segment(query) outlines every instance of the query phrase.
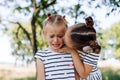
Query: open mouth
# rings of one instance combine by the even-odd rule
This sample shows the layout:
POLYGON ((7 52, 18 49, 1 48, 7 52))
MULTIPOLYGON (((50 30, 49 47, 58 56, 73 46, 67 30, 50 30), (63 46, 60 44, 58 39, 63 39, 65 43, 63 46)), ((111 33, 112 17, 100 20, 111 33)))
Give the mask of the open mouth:
POLYGON ((56 48, 60 46, 60 44, 53 44, 53 47, 57 47, 56 48))

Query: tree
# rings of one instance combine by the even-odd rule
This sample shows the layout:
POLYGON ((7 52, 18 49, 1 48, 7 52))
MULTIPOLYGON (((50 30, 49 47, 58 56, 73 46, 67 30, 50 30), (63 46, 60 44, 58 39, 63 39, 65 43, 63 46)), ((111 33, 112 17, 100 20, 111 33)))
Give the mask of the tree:
POLYGON ((110 29, 108 30, 109 40, 112 40, 112 44, 110 46, 114 48, 114 53, 116 57, 116 58, 120 58, 120 32, 119 34, 120 28, 120 22, 117 23, 112 25, 110 29))
MULTIPOLYGON (((20 5, 19 4, 14 6, 15 7, 14 9, 14 13, 13 11, 14 15, 16 11, 20 13, 20 14, 24 14, 24 16, 32 14, 29 27, 25 25, 26 26, 22 25, 23 21, 21 24, 20 20, 16 21, 7 20, 9 21, 9 22, 13 24, 17 24, 19 26, 15 26, 12 28, 6 28, 5 31, 7 31, 8 35, 12 36, 11 37, 11 41, 13 50, 12 54, 15 56, 16 56, 16 60, 22 58, 21 60, 26 60, 27 62, 32 61, 29 58, 29 53, 31 57, 31 53, 33 53, 33 55, 37 52, 37 48, 43 48, 41 47, 46 46, 45 42, 43 41, 41 32, 42 28, 42 22, 44 18, 45 20, 46 16, 46 10, 48 10, 50 6, 53 6, 51 5, 55 4, 56 0, 49 0, 51 1, 42 0, 38 2, 35 0, 31 0, 31 1, 26 0, 26 2, 31 2, 31 4, 27 6, 23 7, 20 5), (37 35, 38 37, 35 36, 37 35), (31 29, 30 27, 31 25, 31 29), (30 10, 31 9, 33 10, 30 10), (39 38, 41 39, 38 39, 39 38)), ((13 1, 14 0, 11 0, 7 2, 10 2, 9 3, 13 1)), ((8 1, 4 1, 6 2, 8 1)))
MULTIPOLYGON (((25 1, 19 0, 5 0, 4 2, 0 3, 1 4, 0 6, 3 6, 7 8, 5 9, 10 9, 14 12, 9 15, 10 19, 7 18, 6 20, 4 19, 0 19, 2 25, 2 21, 7 21, 10 23, 15 24, 10 27, 4 27, 4 31, 8 33, 11 37, 11 41, 13 50, 12 54, 18 57, 16 58, 22 58, 20 59, 24 60, 28 59, 27 61, 30 61, 27 55, 31 55, 30 56, 35 54, 37 50, 42 48, 43 46, 47 46, 45 42, 43 40, 41 32, 42 26, 42 21, 46 18, 46 14, 49 10, 50 11, 53 13, 61 13, 66 15, 74 19, 74 21, 76 24, 78 20, 79 22, 79 18, 83 18, 89 15, 96 17, 92 11, 88 13, 92 13, 90 14, 89 14, 84 10, 86 10, 84 7, 88 8, 89 10, 99 8, 101 8, 101 6, 107 5, 107 6, 110 10, 107 14, 107 15, 111 13, 116 11, 119 12, 119 5, 120 7, 119 1, 111 0, 106 1, 106 0, 99 1, 97 0, 87 0, 89 1, 77 0, 78 1, 74 4, 70 5, 67 7, 62 6, 60 7, 58 6, 60 2, 63 2, 60 0, 24 0, 25 1), (26 21, 20 19, 26 19, 24 18, 18 17, 22 15, 24 17, 28 18, 29 20, 25 22, 26 21), (23 1, 21 2, 27 4, 25 5, 21 4, 17 1, 23 1), (11 17, 13 18, 15 19, 11 19, 11 17), (30 17, 30 18, 27 17, 31 16, 30 17)), ((70 0, 66 0, 67 4, 69 1, 70 0)), ((102 37, 101 33, 99 36, 102 37)), ((3 26, 5 26, 4 24, 3 26)))

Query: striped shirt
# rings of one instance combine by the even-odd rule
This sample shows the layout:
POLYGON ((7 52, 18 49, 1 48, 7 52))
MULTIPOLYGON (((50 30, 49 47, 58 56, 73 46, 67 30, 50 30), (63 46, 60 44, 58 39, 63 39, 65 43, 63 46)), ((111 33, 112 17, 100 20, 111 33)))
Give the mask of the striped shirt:
POLYGON ((74 69, 72 58, 72 56, 70 54, 66 53, 58 53, 54 52, 47 48, 47 49, 39 51, 36 53, 35 58, 39 58, 43 63, 44 64, 45 74, 46 80, 75 80, 74 69))
POLYGON ((80 80, 102 80, 102 77, 101 72, 98 68, 97 65, 99 58, 100 54, 90 53, 85 53, 78 51, 81 59, 85 65, 86 64, 93 66, 93 68, 91 72, 88 76, 87 78, 83 79, 80 80))

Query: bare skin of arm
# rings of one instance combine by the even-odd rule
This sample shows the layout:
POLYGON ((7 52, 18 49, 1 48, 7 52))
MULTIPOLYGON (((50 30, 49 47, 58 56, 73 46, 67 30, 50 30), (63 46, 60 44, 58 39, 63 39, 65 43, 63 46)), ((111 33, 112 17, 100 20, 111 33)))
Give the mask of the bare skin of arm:
POLYGON ((45 80, 45 77, 44 66, 41 60, 37 58, 36 61, 36 68, 37 76, 37 80, 45 80))
POLYGON ((72 52, 71 53, 73 60, 74 65, 76 69, 76 70, 80 76, 82 78, 86 78, 92 70, 93 68, 94 67, 83 63, 80 59, 79 54, 78 55, 77 51, 74 51, 72 52))
POLYGON ((60 52, 64 52, 71 53, 73 60, 74 65, 76 70, 81 78, 86 78, 92 70, 93 68, 94 67, 83 63, 80 58, 78 53, 77 50, 72 49, 67 47, 67 46, 64 47, 56 51, 60 52))
POLYGON ((80 80, 80 77, 77 71, 76 70, 75 68, 75 80, 80 80))

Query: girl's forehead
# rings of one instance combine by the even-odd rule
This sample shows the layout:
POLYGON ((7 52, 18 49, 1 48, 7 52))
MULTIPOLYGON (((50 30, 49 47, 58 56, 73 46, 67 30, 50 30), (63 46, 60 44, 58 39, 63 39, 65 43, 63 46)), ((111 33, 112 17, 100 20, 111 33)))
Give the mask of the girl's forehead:
POLYGON ((52 32, 50 31, 55 32, 65 32, 67 28, 66 27, 65 25, 46 25, 46 31, 48 31, 52 32))
POLYGON ((50 28, 46 30, 47 33, 56 34, 64 34, 66 30, 63 28, 50 28))

